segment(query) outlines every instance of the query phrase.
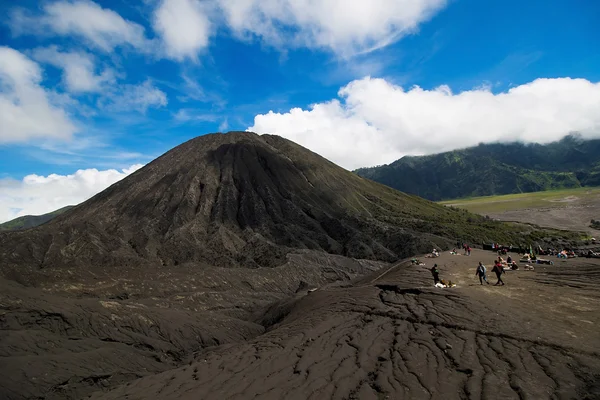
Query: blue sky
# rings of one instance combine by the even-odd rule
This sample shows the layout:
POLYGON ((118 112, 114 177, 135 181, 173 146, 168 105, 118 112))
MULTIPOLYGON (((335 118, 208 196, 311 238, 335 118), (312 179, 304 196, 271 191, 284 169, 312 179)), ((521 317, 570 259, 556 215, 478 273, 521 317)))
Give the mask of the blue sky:
POLYGON ((125 174, 121 169, 145 163, 187 139, 209 132, 248 129, 279 134, 307 146, 349 169, 390 162, 406 154, 424 154, 497 140, 550 141, 576 130, 587 137, 599 137, 600 68, 600 3, 594 1, 432 0, 379 0, 362 9, 359 1, 251 0, 243 10, 239 0, 187 0, 99 1, 81 0, 37 1, 1 2, 0 13, 10 16, 0 26, 0 96, 0 187, 9 195, 0 195, 0 221, 20 214, 40 211, 85 198, 125 174), (32 174, 45 182, 39 192, 23 179, 32 174), (74 171, 94 169, 103 176, 77 177, 74 171), (63 185, 72 185, 74 193, 60 197, 54 192, 63 185), (31 208, 24 199, 34 199, 31 208))

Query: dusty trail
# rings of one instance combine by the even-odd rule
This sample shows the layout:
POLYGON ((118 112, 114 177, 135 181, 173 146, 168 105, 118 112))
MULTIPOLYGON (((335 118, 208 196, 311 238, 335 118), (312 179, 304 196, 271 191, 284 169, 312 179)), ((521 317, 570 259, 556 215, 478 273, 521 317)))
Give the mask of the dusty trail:
POLYGON ((199 353, 190 365, 136 381, 106 393, 95 393, 94 399, 198 398, 215 399, 415 399, 595 399, 600 398, 600 335, 596 328, 600 320, 597 314, 598 295, 594 289, 598 282, 599 265, 579 260, 532 272, 519 271, 506 273, 504 287, 481 287, 473 274, 476 261, 490 262, 494 253, 475 252, 471 257, 446 255, 434 260, 441 268, 443 278, 449 277, 459 285, 453 289, 432 288, 427 267, 395 266, 383 273, 375 273, 372 283, 346 287, 329 288, 311 293, 299 300, 284 319, 265 334, 247 343, 227 346, 199 353), (579 281, 577 271, 589 273, 587 283, 579 281), (555 302, 539 295, 549 291, 555 302), (569 313, 574 318, 562 318, 569 313))

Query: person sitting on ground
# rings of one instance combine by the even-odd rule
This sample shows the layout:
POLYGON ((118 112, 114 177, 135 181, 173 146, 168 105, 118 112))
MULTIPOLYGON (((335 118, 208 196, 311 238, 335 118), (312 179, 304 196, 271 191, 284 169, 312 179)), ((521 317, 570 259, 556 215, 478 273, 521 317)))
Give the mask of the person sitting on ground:
POLYGON ((514 261, 513 261, 509 264, 508 264, 511 268, 513 270, 518 270, 519 268, 516 262, 514 261))
POLYGON ((476 272, 476 276, 478 276, 480 281, 480 284, 483 285, 483 281, 484 281, 488 284, 486 273, 486 268, 482 263, 480 260, 476 272))
POLYGON ((513 263, 512 258, 510 255, 508 256, 506 261, 508 265, 511 265, 513 263))

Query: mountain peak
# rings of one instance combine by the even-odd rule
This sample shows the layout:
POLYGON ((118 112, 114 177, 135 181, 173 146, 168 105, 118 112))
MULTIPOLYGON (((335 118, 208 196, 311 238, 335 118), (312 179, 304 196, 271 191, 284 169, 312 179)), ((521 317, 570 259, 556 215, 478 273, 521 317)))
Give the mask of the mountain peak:
POLYGON ((462 214, 364 179, 281 137, 244 132, 231 132, 199 136, 174 148, 131 175, 43 226, 11 235, 0 235, 0 263, 13 267, 21 273, 28 268, 104 267, 158 265, 166 267, 194 263, 216 266, 272 267, 284 262, 289 252, 302 248, 355 258, 389 261, 429 250, 436 243, 440 245, 461 238, 480 241, 507 234, 500 225, 482 229, 482 218, 462 214))

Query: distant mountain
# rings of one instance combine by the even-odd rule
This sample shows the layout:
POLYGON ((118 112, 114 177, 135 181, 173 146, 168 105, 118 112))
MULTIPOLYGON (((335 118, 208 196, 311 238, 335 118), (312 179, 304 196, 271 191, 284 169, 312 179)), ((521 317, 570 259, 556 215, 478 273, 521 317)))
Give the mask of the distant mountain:
POLYGON ((74 207, 75 206, 70 205, 46 214, 40 215, 28 215, 24 216, 8 221, 4 223, 0 224, 0 231, 6 231, 19 230, 31 228, 38 226, 47 222, 74 207))
POLYGON ((359 169, 354 171, 359 175, 402 191, 420 196, 434 201, 458 198, 540 191, 552 189, 588 186, 600 186, 600 140, 583 140, 576 135, 569 135, 562 140, 544 145, 516 143, 502 144, 481 144, 475 147, 426 156, 406 156, 388 165, 359 169))

